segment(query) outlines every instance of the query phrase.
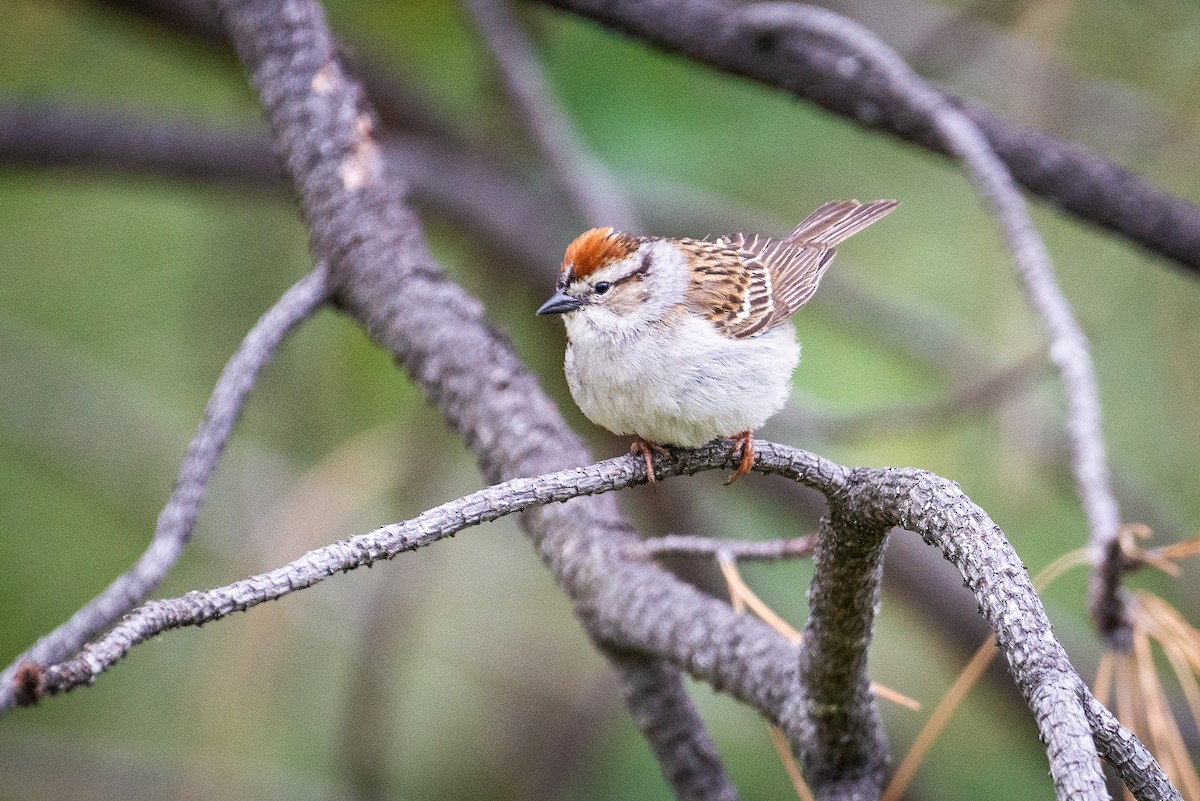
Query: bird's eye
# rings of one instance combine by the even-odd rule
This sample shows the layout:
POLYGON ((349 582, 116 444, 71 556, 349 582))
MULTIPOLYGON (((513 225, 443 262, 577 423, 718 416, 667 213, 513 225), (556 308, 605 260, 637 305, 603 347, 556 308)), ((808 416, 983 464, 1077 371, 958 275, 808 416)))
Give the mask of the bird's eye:
POLYGON ((607 281, 601 281, 596 284, 593 290, 596 295, 602 295, 608 292, 612 285, 607 281))

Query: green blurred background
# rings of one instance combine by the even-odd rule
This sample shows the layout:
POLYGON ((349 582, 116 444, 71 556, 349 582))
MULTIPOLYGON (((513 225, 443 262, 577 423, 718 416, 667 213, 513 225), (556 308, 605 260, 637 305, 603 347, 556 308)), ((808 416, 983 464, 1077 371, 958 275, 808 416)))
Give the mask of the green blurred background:
MULTIPOLYGON (((616 696, 614 680, 511 519, 198 630, 177 631, 141 647, 92 687, 0 719, 0 798, 366 798, 669 798, 667 787, 616 696)), ((983 205, 954 166, 764 88, 652 51, 571 16, 525 5, 519 9, 556 94, 591 150, 610 167, 658 233, 719 234, 702 226, 758 223, 777 234, 829 198, 900 197, 902 208, 844 248, 832 281, 797 320, 806 356, 796 375, 795 407, 761 433, 851 464, 919 466, 953 478, 1003 526, 1031 570, 1084 543, 1085 526, 1062 455, 1062 393, 1044 368, 1002 404, 919 427, 855 415, 944 398, 969 381, 1036 354, 1042 339, 983 205)), ((311 266, 304 231, 286 191, 109 170, 30 167, 3 162, 0 177, 0 663, 8 661, 99 591, 143 550, 218 371, 257 316, 311 266)), ((290 338, 256 390, 215 480, 192 545, 158 592, 165 597, 224 583, 283 563, 309 548, 415 513, 481 485, 471 457, 404 375, 345 318, 326 311, 290 338)), ((880 31, 926 75, 1127 166, 1173 193, 1199 200, 1200 7, 1191 0, 944 3, 890 0, 834 5, 880 31)), ((1200 284, 1197 277, 1035 203, 1033 212, 1093 347, 1124 518, 1153 524, 1159 543, 1189 537, 1199 530, 1200 284)), ((0 30, 0 104, 39 101, 249 134, 261 131, 257 102, 229 52, 129 13, 121 3, 3 0, 0 30)), ((360 52, 404 75, 475 150, 546 192, 547 181, 466 15, 455 3, 336 0, 328 6, 335 28, 360 52)), ((1052 797, 1047 765, 1033 726, 1000 676, 976 693, 920 773, 910 799, 1052 797)), ((477 295, 601 456, 622 450, 576 413, 561 378, 562 326, 531 314, 553 283, 554 262, 516 269, 453 218, 426 216, 432 248, 447 270, 477 295)), ((710 535, 748 538, 800 535, 815 524, 811 511, 785 508, 746 480, 716 495, 717 475, 685 487, 630 491, 622 500, 650 534, 682 518, 710 535)), ((966 659, 963 633, 905 593, 886 594, 873 658, 875 679, 932 705, 966 659)), ((758 715, 698 685, 694 692, 744 799, 792 795, 758 715)), ((1058 582, 1046 600, 1057 630, 1087 677, 1099 656, 1083 605, 1083 572, 1058 582)), ((797 627, 804 622, 807 565, 746 568, 752 586, 797 627)), ((1178 582, 1137 575, 1196 620, 1198 564, 1178 582)), ((883 704, 895 755, 902 755, 925 715, 883 704)))

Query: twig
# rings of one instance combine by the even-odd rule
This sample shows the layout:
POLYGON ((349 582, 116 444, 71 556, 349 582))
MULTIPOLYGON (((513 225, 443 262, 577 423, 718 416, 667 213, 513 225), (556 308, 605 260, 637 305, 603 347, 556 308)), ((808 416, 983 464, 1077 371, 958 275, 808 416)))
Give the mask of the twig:
POLYGON ((181 465, 174 490, 159 517, 153 539, 136 563, 69 619, 15 659, 0 675, 0 714, 14 705, 13 678, 23 663, 50 664, 66 658, 144 600, 176 562, 190 538, 210 478, 222 454, 250 390, 288 332, 315 312, 327 298, 327 270, 323 263, 283 294, 279 301, 259 319, 228 362, 216 384, 201 421, 181 465))
POLYGON ((316 585, 331 576, 373 564, 428 545, 466 529, 528 508, 635 483, 636 474, 626 470, 623 483, 618 483, 611 460, 589 468, 579 468, 533 479, 517 479, 484 489, 432 509, 411 520, 389 525, 313 550, 277 569, 206 591, 194 591, 178 598, 150 601, 124 618, 118 625, 72 660, 55 665, 45 661, 38 696, 54 695, 88 685, 129 653, 130 649, 152 637, 177 628, 199 626, 316 585))
POLYGON ((653 556, 674 555, 715 557, 726 556, 736 560, 757 561, 777 561, 787 559, 810 557, 814 551, 816 536, 812 535, 791 539, 779 539, 764 541, 725 540, 695 535, 667 535, 645 541, 643 546, 647 554, 653 556))
POLYGON ((464 4, 483 37, 504 81, 508 93, 539 150, 548 163, 559 185, 564 189, 584 218, 593 226, 611 225, 619 230, 637 232, 641 230, 636 215, 609 171, 587 151, 546 84, 532 48, 504 0, 464 0, 464 4))

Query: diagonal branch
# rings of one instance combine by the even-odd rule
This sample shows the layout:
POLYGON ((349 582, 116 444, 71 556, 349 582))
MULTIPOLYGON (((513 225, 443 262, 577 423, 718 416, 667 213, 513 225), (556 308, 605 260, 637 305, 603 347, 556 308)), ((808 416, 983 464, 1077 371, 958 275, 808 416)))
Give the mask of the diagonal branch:
POLYGON ((551 94, 529 43, 507 4, 507 0, 465 0, 465 5, 490 50, 510 96, 530 134, 558 182, 568 195, 585 220, 595 226, 609 225, 624 231, 640 231, 636 215, 607 168, 588 152, 560 107, 551 94))
POLYGON ((621 651, 601 646, 601 650, 608 658, 616 672, 621 691, 639 729, 647 739, 659 763, 667 773, 667 779, 680 799, 713 799, 717 801, 736 801, 738 794, 726 775, 716 747, 708 737, 696 737, 693 732, 704 730, 704 725, 688 696, 678 668, 637 652, 621 651))
POLYGON ((1085 687, 1082 692, 1085 707, 1099 753, 1111 765, 1133 795, 1140 801, 1182 801, 1179 791, 1171 785, 1164 772, 1148 749, 1126 728, 1120 723, 1110 710, 1097 701, 1085 687))
POLYGON ((248 333, 218 379, 202 419, 181 466, 172 495, 160 514, 153 540, 135 564, 62 625, 42 638, 0 674, 0 714, 15 704, 13 678, 21 663, 51 664, 75 653, 85 642, 109 628, 120 617, 146 599, 177 560, 190 539, 209 480, 221 456, 248 395, 285 336, 320 307, 327 297, 327 271, 322 263, 314 271, 290 288, 248 333))
MULTIPOLYGON (((464 438, 490 481, 539 474, 590 461, 588 454, 505 340, 484 322, 482 305, 445 277, 425 246, 420 226, 387 176, 373 136, 373 121, 359 86, 343 68, 322 11, 314 2, 279 0, 237 2, 221 2, 221 13, 237 50, 260 93, 275 142, 295 186, 315 257, 329 259, 339 302, 378 344, 390 350, 464 438)), ((627 556, 638 540, 611 498, 574 500, 569 507, 543 507, 523 516, 524 526, 586 623, 595 616, 594 607, 617 572, 637 572, 641 585, 659 580, 663 571, 627 556)), ((708 736, 690 702, 677 712, 676 726, 647 729, 648 736, 669 735, 690 741, 688 752, 712 752, 708 736)), ((628 669, 649 671, 642 684, 666 689, 680 683, 679 677, 655 659, 628 669)), ((706 790, 706 797, 726 798, 733 790, 722 770, 706 790)), ((684 752, 665 743, 652 742, 652 750, 660 756, 684 752)), ((668 781, 688 773, 682 767, 663 764, 668 781)), ((693 607, 703 597, 691 589, 681 608, 693 607)), ((687 698, 679 685, 669 693, 681 703, 687 698)), ((603 640, 603 630, 588 626, 593 639, 603 640)), ((679 794, 694 788, 675 786, 679 794)))
MULTIPOLYGON (((888 78, 873 67, 856 63, 856 56, 835 40, 783 30, 764 30, 751 20, 754 6, 721 0, 545 0, 550 4, 591 18, 607 26, 708 65, 782 89, 870 127, 881 129, 932 151, 949 154, 952 149, 924 115, 914 114, 906 98, 895 94, 888 78)), ((1064 210, 1125 237, 1193 271, 1200 271, 1200 207, 1169 194, 1090 151, 999 115, 978 104, 945 94, 946 100, 963 111, 978 126, 1019 183, 1064 210)))

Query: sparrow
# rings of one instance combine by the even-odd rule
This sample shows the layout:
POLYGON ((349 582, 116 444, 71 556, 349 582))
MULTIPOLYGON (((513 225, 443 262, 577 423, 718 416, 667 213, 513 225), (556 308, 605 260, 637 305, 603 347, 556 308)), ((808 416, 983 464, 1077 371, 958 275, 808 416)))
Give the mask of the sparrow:
POLYGON ((565 374, 572 397, 588 419, 616 434, 635 436, 630 452, 644 456, 649 482, 655 483, 651 452, 671 456, 664 446, 698 447, 718 438, 732 439, 738 465, 725 484, 729 485, 750 470, 754 464, 753 431, 783 407, 801 354, 791 317, 812 297, 836 253, 835 246, 888 214, 899 201, 880 200, 864 203, 848 200, 825 203, 781 240, 738 234, 713 240, 635 236, 609 227, 588 229, 567 246, 554 294, 537 311, 538 315, 561 314, 566 328, 565 374))

